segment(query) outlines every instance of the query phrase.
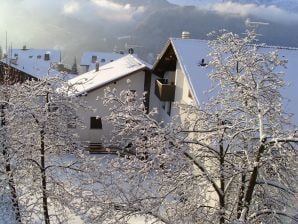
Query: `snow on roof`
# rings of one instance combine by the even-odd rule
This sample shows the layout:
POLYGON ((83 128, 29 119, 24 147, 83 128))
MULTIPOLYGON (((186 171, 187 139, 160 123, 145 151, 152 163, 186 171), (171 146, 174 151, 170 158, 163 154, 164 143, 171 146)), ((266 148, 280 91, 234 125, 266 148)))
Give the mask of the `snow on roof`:
MULTIPOLYGON (((8 57, 1 60, 13 67, 28 74, 37 78, 41 78, 47 76, 51 64, 60 62, 61 53, 59 50, 45 49, 11 49, 8 53, 8 57)), ((57 74, 57 71, 51 69, 50 74, 57 74)))
MULTIPOLYGON (((191 39, 171 38, 170 41, 172 44, 178 60, 185 75, 194 94, 195 99, 198 104, 202 103, 207 101, 209 96, 206 94, 206 90, 208 90, 211 86, 211 82, 207 75, 211 72, 211 68, 205 67, 199 65, 203 58, 208 64, 209 59, 208 54, 210 53, 210 49, 208 46, 208 42, 203 40, 191 39)), ((284 101, 286 112, 294 114, 294 122, 298 123, 298 97, 297 93, 298 83, 298 49, 296 48, 277 47, 271 46, 265 46, 267 47, 262 47, 261 51, 269 51, 278 50, 281 58, 288 60, 287 69, 280 67, 280 71, 285 73, 285 81, 290 84, 290 85, 282 90, 282 94, 286 99, 285 103, 284 101)))
POLYGON ((83 66, 89 66, 89 70, 88 71, 95 69, 95 66, 97 60, 101 65, 103 65, 109 63, 122 57, 126 55, 115 52, 85 52, 82 57, 81 60, 80 65, 83 66))
POLYGON ((263 48, 262 47, 262 51, 273 51, 277 50, 279 53, 279 57, 282 59, 287 60, 288 64, 287 62, 286 68, 280 67, 279 66, 279 70, 276 72, 282 72, 285 74, 284 77, 285 82, 289 85, 284 88, 283 88, 281 92, 283 97, 285 98, 284 105, 286 111, 293 114, 294 116, 294 120, 297 124, 298 122, 298 88, 298 48, 291 48, 275 46, 267 46, 263 48))
POLYGON ((137 71, 147 68, 151 70, 152 66, 133 55, 127 55, 114 61, 99 67, 99 71, 92 70, 92 71, 85 73, 74 78, 69 80, 68 83, 76 89, 76 94, 78 94, 91 91, 115 80, 119 79, 137 71))
POLYGON ((198 104, 208 101, 208 95, 204 92, 211 87, 211 82, 208 75, 211 71, 211 69, 207 67, 199 65, 201 64, 203 58, 205 63, 209 63, 208 62, 210 58, 208 55, 210 53, 210 49, 208 46, 208 42, 203 40, 191 39, 172 38, 170 39, 178 60, 191 88, 194 95, 195 99, 198 104))

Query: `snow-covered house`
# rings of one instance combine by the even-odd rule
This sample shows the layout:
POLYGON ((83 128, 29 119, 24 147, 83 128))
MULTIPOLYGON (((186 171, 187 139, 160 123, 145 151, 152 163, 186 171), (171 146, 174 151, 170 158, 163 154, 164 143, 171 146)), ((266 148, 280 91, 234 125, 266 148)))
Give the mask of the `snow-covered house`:
POLYGON ((44 77, 48 75, 54 75, 59 73, 59 71, 64 71, 64 67, 61 63, 61 53, 59 50, 47 49, 29 49, 25 46, 21 49, 11 49, 6 53, 4 58, 0 61, 14 68, 31 76, 36 78, 40 78, 44 77))
MULTIPOLYGON (((133 55, 127 55, 119 59, 99 67, 99 68, 78 76, 68 81, 69 84, 74 87, 76 94, 81 95, 89 106, 95 109, 94 111, 90 110, 86 111, 80 111, 78 115, 85 125, 85 129, 77 129, 78 134, 82 142, 100 143, 102 135, 108 137, 112 134, 112 126, 102 118, 109 114, 109 109, 104 106, 101 99, 104 95, 104 90, 106 87, 115 88, 119 91, 129 89, 137 93, 137 95, 141 97, 144 91, 150 92, 151 66, 133 55), (127 82, 128 78, 131 81, 128 86, 127 82)), ((149 98, 146 102, 148 102, 149 98)))
POLYGON ((124 52, 84 52, 81 58, 80 65, 82 68, 82 72, 84 73, 95 69, 96 63, 97 61, 100 65, 100 66, 104 65, 120 58, 124 56, 124 52))
MULTIPOLYGON (((159 112, 158 120, 162 120, 166 122, 170 121, 172 117, 179 114, 179 110, 173 106, 173 102, 180 104, 194 104, 199 105, 207 101, 210 96, 205 92, 212 86, 208 75, 211 71, 210 67, 206 66, 210 59, 208 56, 210 49, 207 41, 203 40, 183 38, 170 38, 161 52, 153 66, 153 72, 151 86, 150 107, 157 107, 159 112)), ((263 51, 271 51, 278 50, 281 58, 288 60, 287 68, 280 68, 280 71, 285 73, 285 81, 291 85, 281 91, 286 100, 284 102, 286 111, 290 113, 294 114, 294 122, 298 123, 298 99, 297 95, 298 79, 297 69, 298 55, 298 49, 281 47, 268 46, 260 48, 263 51)))
POLYGON ((183 104, 199 104, 204 101, 208 97, 203 93, 209 85, 210 87, 210 82, 208 75, 210 69, 205 66, 208 61, 208 56, 210 49, 209 49, 206 41, 192 39, 170 38, 161 52, 154 65, 153 66, 153 71, 154 75, 152 77, 151 91, 156 94, 151 94, 150 103, 151 101, 150 107, 157 107, 159 112, 158 120, 162 120, 166 122, 170 121, 172 117, 179 114, 179 110, 174 105, 174 103, 183 104))

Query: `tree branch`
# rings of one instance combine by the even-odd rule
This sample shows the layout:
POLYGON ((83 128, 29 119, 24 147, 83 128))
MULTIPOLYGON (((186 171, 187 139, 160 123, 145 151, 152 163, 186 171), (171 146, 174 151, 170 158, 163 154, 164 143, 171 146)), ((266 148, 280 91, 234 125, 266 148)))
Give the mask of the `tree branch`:
POLYGON ((224 195, 224 191, 223 193, 221 189, 220 189, 216 183, 212 178, 204 166, 198 161, 197 160, 194 156, 187 152, 184 152, 184 155, 192 161, 205 175, 207 179, 212 185, 215 191, 217 192, 218 196, 222 196, 224 195))
POLYGON ((251 215, 248 219, 248 221, 251 221, 258 218, 258 217, 262 215, 275 214, 280 216, 284 216, 289 218, 295 221, 298 221, 298 218, 295 217, 285 212, 280 211, 276 211, 268 209, 260 211, 259 211, 251 215))

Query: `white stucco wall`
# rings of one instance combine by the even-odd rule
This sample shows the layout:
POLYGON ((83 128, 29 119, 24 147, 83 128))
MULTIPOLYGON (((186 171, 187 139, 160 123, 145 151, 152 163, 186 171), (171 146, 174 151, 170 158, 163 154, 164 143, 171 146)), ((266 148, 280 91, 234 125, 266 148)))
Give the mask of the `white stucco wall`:
POLYGON ((141 97, 144 91, 144 81, 145 71, 139 71, 107 85, 90 92, 86 96, 82 96, 86 102, 88 106, 94 108, 94 111, 90 110, 83 110, 78 112, 78 116, 83 122, 86 127, 83 129, 78 129, 76 130, 79 136, 81 141, 85 142, 89 142, 96 143, 102 142, 103 136, 106 136, 108 139, 112 134, 112 126, 104 119, 102 119, 102 129, 90 129, 90 118, 98 116, 98 117, 103 118, 109 114, 109 108, 105 107, 103 104, 102 98, 104 97, 104 89, 109 86, 111 89, 115 88, 119 91, 127 89, 136 90, 137 94, 141 97), (127 84, 127 79, 131 80, 131 84, 127 84))
POLYGON ((189 86, 188 81, 183 72, 179 63, 177 63, 176 70, 177 71, 170 71, 165 73, 164 75, 164 79, 168 79, 169 83, 173 82, 175 85, 175 98, 174 102, 171 103, 171 111, 170 115, 168 115, 168 111, 170 102, 163 102, 159 100, 155 94, 155 80, 161 78, 155 75, 152 75, 151 86, 150 107, 151 109, 155 107, 157 108, 159 113, 155 118, 159 121, 163 121, 166 123, 170 122, 177 115, 181 115, 179 110, 177 106, 183 104, 194 104, 194 100, 189 97, 189 92, 193 95, 191 91, 189 86))

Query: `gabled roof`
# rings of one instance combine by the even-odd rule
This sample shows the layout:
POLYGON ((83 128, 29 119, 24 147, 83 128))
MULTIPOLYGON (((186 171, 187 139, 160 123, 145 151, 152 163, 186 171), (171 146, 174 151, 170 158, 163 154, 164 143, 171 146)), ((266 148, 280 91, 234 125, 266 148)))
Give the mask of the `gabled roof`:
POLYGON ((95 66, 97 60, 101 65, 103 65, 109 63, 122 57, 126 55, 115 52, 84 52, 81 58, 80 65, 83 66, 89 66, 89 71, 95 69, 95 66), (96 60, 92 60, 92 57, 96 57, 96 60))
MULTIPOLYGON (((1 60, 5 63, 25 73, 37 78, 41 78, 47 76, 49 71, 50 65, 54 63, 60 63, 61 53, 59 50, 45 49, 11 49, 8 53, 8 57, 1 60), (45 54, 49 54, 49 60, 45 60, 45 54)), ((51 69, 50 74, 58 74, 59 72, 55 70, 51 69)))
MULTIPOLYGON (((199 106, 202 103, 207 101, 209 96, 205 93, 211 86, 211 82, 208 76, 212 69, 210 68, 199 65, 203 58, 208 64, 209 59, 208 54, 210 53, 210 49, 208 46, 208 41, 202 40, 192 39, 170 38, 153 67, 153 71, 157 71, 160 65, 160 60, 165 60, 164 55, 172 48, 175 53, 175 57, 180 66, 187 79, 196 102, 199 106)), ((297 94, 298 84, 298 48, 292 48, 269 46, 260 48, 263 51, 269 51, 278 50, 281 58, 288 60, 287 68, 285 69, 280 66, 279 71, 285 73, 285 81, 291 85, 282 90, 282 95, 289 100, 284 102, 286 111, 294 114, 294 119, 297 124, 298 122, 298 98, 297 94)))
POLYGON ((212 69, 200 65, 203 58, 205 62, 208 62, 210 50, 208 46, 208 42, 204 40, 192 39, 170 38, 165 47, 161 53, 159 58, 153 66, 153 71, 158 67, 159 61, 165 53, 169 51, 171 47, 175 53, 175 57, 180 64, 181 68, 187 79, 194 96, 196 103, 199 105, 204 102, 207 101, 208 97, 204 92, 211 86, 211 82, 208 75, 212 69))
POLYGON ((69 84, 75 88, 76 94, 80 94, 91 91, 95 89, 99 88, 109 83, 122 78, 126 76, 141 70, 150 69, 151 71, 152 66, 133 55, 128 55, 119 59, 99 67, 99 71, 92 70, 92 71, 82 74, 68 81, 69 84))

